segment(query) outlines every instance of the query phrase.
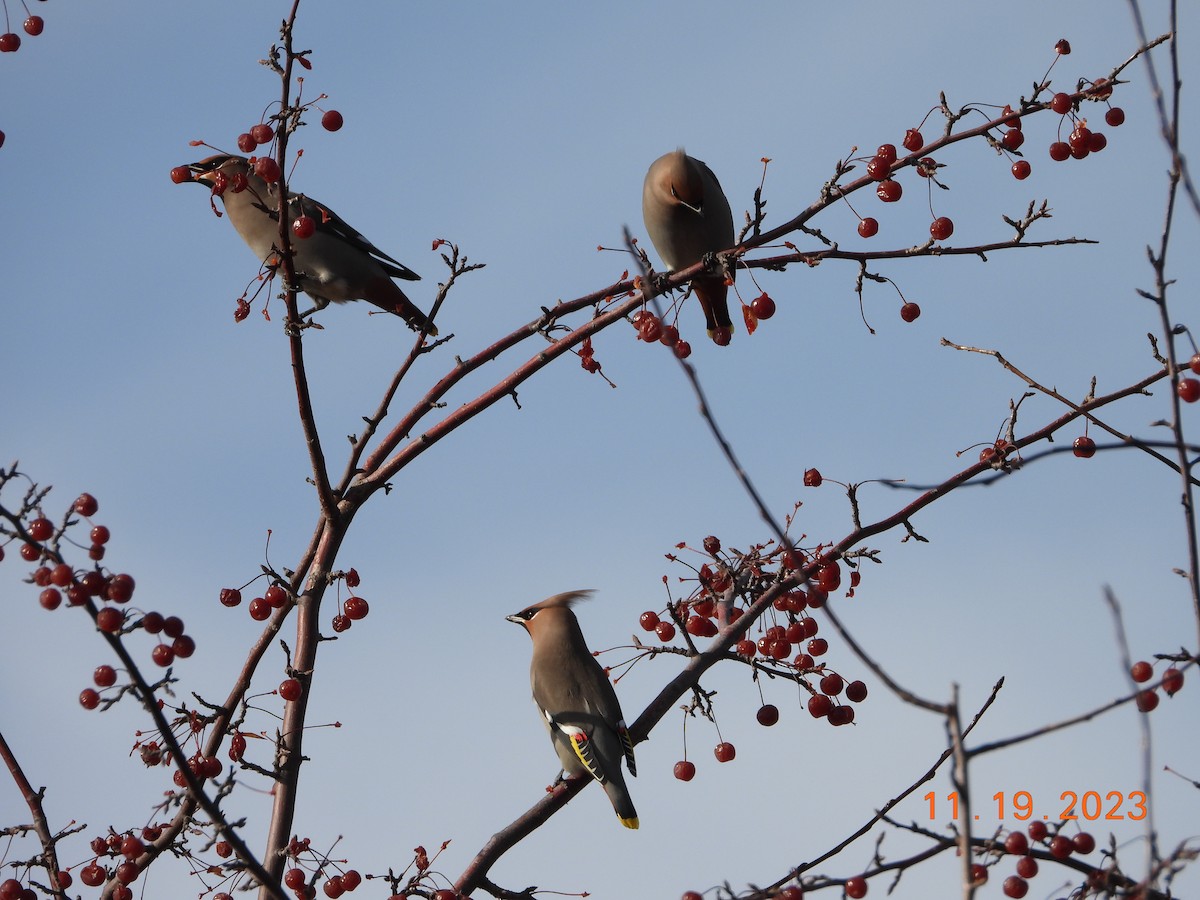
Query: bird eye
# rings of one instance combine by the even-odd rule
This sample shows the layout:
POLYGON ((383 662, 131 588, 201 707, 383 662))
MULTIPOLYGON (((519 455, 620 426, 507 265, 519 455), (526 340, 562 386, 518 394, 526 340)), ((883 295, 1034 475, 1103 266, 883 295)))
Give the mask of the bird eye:
POLYGON ((525 610, 518 614, 519 617, 526 621, 531 620, 536 614, 539 611, 535 609, 531 609, 529 610, 525 610))

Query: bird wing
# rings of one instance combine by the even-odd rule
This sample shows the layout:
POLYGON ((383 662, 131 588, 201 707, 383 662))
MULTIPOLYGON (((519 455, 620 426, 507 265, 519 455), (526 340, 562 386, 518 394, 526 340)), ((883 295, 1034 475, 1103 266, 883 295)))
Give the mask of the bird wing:
POLYGON ((413 281, 420 280, 420 276, 394 258, 382 251, 327 206, 302 195, 297 195, 292 198, 294 203, 298 198, 302 212, 312 218, 318 231, 336 239, 374 258, 390 277, 413 281))

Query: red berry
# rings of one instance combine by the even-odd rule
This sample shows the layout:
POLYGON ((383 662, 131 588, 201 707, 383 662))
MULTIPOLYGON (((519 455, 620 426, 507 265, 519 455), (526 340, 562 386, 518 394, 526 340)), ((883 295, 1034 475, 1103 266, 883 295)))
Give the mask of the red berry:
POLYGON ((931 236, 938 241, 943 241, 949 238, 953 234, 954 226, 951 219, 945 216, 936 218, 931 224, 930 229, 931 236))
POLYGON ((60 587, 66 587, 72 584, 74 580, 74 571, 70 566, 64 563, 59 563, 50 573, 50 583, 60 587))
POLYGON ((646 631, 654 631, 660 621, 659 616, 654 611, 645 611, 639 618, 639 625, 646 631))
POLYGON ((1059 141, 1051 144, 1049 148, 1049 154, 1052 159, 1056 161, 1063 161, 1067 159, 1071 156, 1071 147, 1065 142, 1059 141))
POLYGON ((776 896, 777 900, 802 900, 803 896, 802 889, 798 886, 793 885, 783 888, 776 896))
POLYGON ((744 638, 737 643, 735 651, 739 656, 750 658, 754 656, 757 649, 755 643, 751 640, 744 638))
POLYGON ((1065 39, 1059 39, 1055 45, 1055 52, 1061 55, 1067 55, 1071 53, 1071 48, 1069 42, 1065 39))
POLYGON ((803 478, 803 484, 807 487, 819 487, 823 482, 823 477, 819 470, 815 468, 810 468, 805 471, 803 478))
POLYGON ((1006 896, 1015 900, 1019 900, 1025 896, 1028 890, 1028 883, 1021 877, 1015 875, 1006 877, 1003 883, 1003 891, 1006 896))
POLYGON ((694 778, 696 770, 694 764, 686 759, 675 763, 673 770, 674 777, 679 780, 687 782, 694 778))
POLYGON ((41 16, 31 15, 24 20, 23 27, 26 33, 31 36, 38 36, 43 32, 44 26, 44 21, 41 16))
POLYGON ((1111 127, 1118 127, 1124 123, 1125 119, 1125 112, 1119 107, 1112 107, 1105 113, 1105 123, 1111 127))
POLYGON ((1024 136, 1022 130, 1018 128, 1013 128, 1004 133, 1001 143, 1004 148, 1010 151, 1016 150, 1024 143, 1024 136))
POLYGON ((1170 697, 1181 690, 1184 682, 1184 676, 1182 671, 1174 667, 1170 667, 1164 671, 1162 679, 1162 688, 1170 697))
POLYGON ((729 327, 720 326, 713 330, 711 337, 714 343, 720 346, 727 346, 731 343, 732 331, 729 327))
POLYGON ((96 623, 98 628, 103 631, 109 633, 116 633, 120 631, 124 621, 124 614, 118 609, 114 607, 104 607, 97 612, 96 623))
POLYGON ((303 887, 306 882, 306 876, 302 869, 292 868, 287 871, 284 876, 284 883, 289 889, 295 890, 303 887))
POLYGON ((90 539, 93 544, 98 545, 105 545, 109 540, 111 535, 109 530, 106 526, 98 525, 92 528, 90 534, 90 539))
POLYGON ((902 187, 897 181, 890 180, 881 181, 877 187, 877 195, 882 202, 896 202, 902 197, 902 187))
POLYGON ((329 110, 323 113, 321 121, 322 127, 331 132, 335 132, 341 129, 344 123, 343 115, 336 110, 329 110))
POLYGON ((827 718, 831 725, 840 726, 850 724, 855 719, 855 711, 853 707, 846 705, 839 705, 832 708, 827 718))
POLYGON ((1026 160, 1018 160, 1012 164, 1011 170, 1014 177, 1018 180, 1023 180, 1029 177, 1031 173, 1031 164, 1026 160))
POLYGON ((1137 696, 1136 701, 1137 708, 1143 712, 1149 712, 1154 710, 1159 704, 1159 696, 1153 689, 1141 691, 1137 696))
POLYGON ((1069 147, 1073 152, 1077 152, 1090 150, 1090 141, 1093 135, 1091 130, 1082 125, 1078 125, 1070 134, 1068 140, 1069 147))
POLYGON ((55 530, 53 524, 48 518, 40 517, 33 520, 29 523, 28 530, 31 537, 36 541, 45 541, 51 538, 55 530))
POLYGON ((111 665, 103 664, 95 668, 93 675, 93 680, 96 685, 103 688, 112 686, 116 680, 116 674, 115 670, 111 665))
POLYGON ((316 227, 315 221, 310 217, 306 215, 301 215, 293 221, 292 226, 293 233, 297 238, 302 240, 310 238, 315 233, 316 227))
MULTIPOLYGON (((228 754, 231 761, 241 761, 247 747, 247 742, 245 736, 240 732, 236 732, 231 739, 228 754)), ((221 844, 218 844, 217 850, 219 855, 227 856, 232 852, 231 847, 229 852, 223 854, 220 852, 221 844)), ((230 846, 226 843, 226 847, 230 846)))
POLYGON ((728 742, 721 742, 714 748, 714 754, 717 760, 722 763, 729 762, 735 758, 736 752, 734 745, 728 742))
POLYGON ((1035 820, 1028 825, 1027 830, 1029 838, 1038 842, 1044 840, 1047 835, 1048 828, 1045 822, 1035 820))
POLYGON ((91 688, 86 688, 80 692, 79 699, 80 704, 86 709, 93 710, 99 705, 99 695, 97 691, 91 688))
POLYGON ((879 146, 876 153, 876 157, 883 160, 890 165, 896 161, 897 157, 897 149, 894 144, 886 143, 879 146))
POLYGON ((343 614, 338 614, 333 617, 331 624, 333 629, 336 633, 342 633, 346 631, 352 626, 352 622, 349 617, 343 614))
POLYGON ((872 217, 864 217, 859 221, 857 229, 861 237, 866 238, 872 237, 878 233, 879 227, 878 221, 872 217))
POLYGON ((756 712, 756 718, 759 724, 768 727, 775 725, 779 720, 779 710, 774 704, 765 704, 756 712))
POLYGON ((1074 851, 1084 855, 1091 853, 1095 849, 1096 843, 1094 838, 1090 833, 1084 832, 1080 832, 1071 839, 1074 851))
POLYGON ((271 126, 263 122, 252 127, 249 132, 251 136, 258 145, 266 144, 272 140, 274 136, 274 132, 271 126))
POLYGON ((902 319, 906 322, 910 323, 914 321, 920 316, 921 312, 919 305, 913 302, 907 302, 901 306, 900 314, 902 319))
POLYGON ((142 628, 149 634, 159 634, 163 629, 165 621, 161 614, 156 612, 148 612, 142 617, 141 622, 142 628))
POLYGON ((917 152, 924 144, 923 137, 920 131, 915 128, 909 128, 906 132, 903 142, 903 147, 911 152, 917 152))
POLYGON ((270 605, 265 599, 260 597, 252 600, 248 606, 248 610, 251 618, 257 621, 263 621, 270 617, 272 610, 270 605))
POLYGON ((342 883, 346 891, 352 891, 362 883, 362 877, 358 871, 354 869, 350 869, 341 875, 342 883))
POLYGON ((178 637, 184 633, 184 623, 178 616, 170 616, 163 620, 163 625, 162 630, 165 635, 173 639, 178 637))
POLYGON ((289 678, 284 680, 279 686, 278 691, 280 697, 286 701, 296 701, 301 695, 302 691, 302 687, 299 681, 293 678, 289 678))
POLYGON ((868 885, 866 879, 861 876, 854 876, 846 880, 845 887, 846 895, 854 900, 860 900, 865 897, 868 891, 868 885))
POLYGON ((772 299, 764 292, 752 301, 751 306, 752 311, 757 318, 761 320, 769 319, 776 313, 776 305, 772 299))
POLYGON ((195 640, 189 636, 185 634, 174 639, 171 647, 176 658, 189 658, 194 654, 195 648, 195 640))
POLYGON ((987 867, 981 864, 973 864, 971 868, 971 877, 973 885, 980 885, 986 883, 988 879, 988 871, 987 867))
POLYGON ((61 605, 62 599, 61 592, 57 589, 52 587, 48 587, 39 594, 39 602, 42 607, 47 610, 52 610, 56 609, 61 605))
POLYGON ((151 655, 154 662, 161 667, 168 667, 174 660, 174 651, 171 645, 163 644, 160 643, 155 646, 151 655))
POLYGON ((243 133, 238 135, 236 142, 239 149, 244 153, 251 153, 256 149, 257 143, 250 133, 243 133))
POLYGON ((1038 864, 1035 858, 1027 855, 1023 855, 1018 860, 1015 867, 1016 874, 1025 880, 1034 877, 1038 872, 1038 864))
POLYGON ((666 621, 661 621, 655 628, 655 633, 662 642, 667 643, 674 639, 676 631, 673 623, 666 621))
POLYGON ((257 158, 254 164, 254 171, 256 175, 269 184, 278 182, 282 176, 281 170, 276 160, 268 156, 257 158))
POLYGON ((341 876, 334 876, 325 882, 322 889, 326 896, 332 898, 338 898, 344 893, 345 889, 343 885, 341 876))
POLYGON ((21 546, 20 553, 22 559, 28 562, 36 562, 41 556, 41 549, 37 544, 26 543, 21 546))
POLYGON ((1088 149, 1093 153, 1098 153, 1105 149, 1107 145, 1107 138, 1103 133, 1097 132, 1092 132, 1089 140, 1088 149))
POLYGON ((235 607, 241 603, 241 592, 236 589, 226 588, 221 590, 220 595, 220 602, 225 606, 230 608, 235 607))
POLYGON ((1072 107, 1072 99, 1067 93, 1059 92, 1052 97, 1049 104, 1051 109, 1057 114, 1064 115, 1070 111, 1072 107))
POLYGON ((1088 459, 1093 457, 1096 451, 1096 446, 1094 440, 1085 435, 1076 438, 1073 443, 1073 451, 1074 455, 1080 458, 1088 459))
POLYGON ((679 342, 679 332, 677 327, 673 325, 664 325, 659 340, 665 346, 673 347, 679 342))
POLYGON ((1050 843, 1049 848, 1051 855, 1058 859, 1065 859, 1070 856, 1074 850, 1074 846, 1072 840, 1064 835, 1058 834, 1053 837, 1050 843))
POLYGON ((1177 391, 1180 398, 1189 403, 1193 403, 1200 398, 1200 381, 1189 377, 1181 378, 1178 384, 1177 391))
POLYGON ((1025 833, 1018 831, 1014 831, 1009 834, 1005 840, 1004 846, 1006 852, 1015 855, 1024 855, 1028 853, 1029 845, 1025 833))
POLYGON ((1198 352, 1189 360, 1189 367, 1193 373, 1200 374, 1200 352, 1198 352))
POLYGON ((345 613, 351 620, 360 620, 366 617, 369 611, 369 605, 367 601, 360 597, 351 597, 346 600, 344 607, 345 613))
POLYGON ((105 870, 94 862, 89 865, 84 867, 80 872, 80 878, 84 885, 91 887, 96 887, 102 885, 107 876, 105 870))
POLYGON ((1144 661, 1137 661, 1131 667, 1131 677, 1135 682, 1142 683, 1150 680, 1153 675, 1153 669, 1151 663, 1144 661))
POLYGON ((681 340, 675 344, 674 349, 675 354, 678 359, 686 359, 691 355, 692 349, 689 342, 681 340))
POLYGON ((145 848, 142 840, 135 835, 129 834, 122 838, 120 846, 120 853, 129 860, 134 860, 144 852, 145 848))
POLYGON ((843 690, 844 682, 841 676, 835 673, 829 673, 822 678, 820 684, 821 691, 827 695, 832 696, 837 696, 843 690))
POLYGON ((15 33, 10 32, 0 35, 0 52, 14 52, 19 49, 21 42, 19 35, 15 33))
POLYGON ((846 696, 848 700, 857 703, 862 702, 868 696, 868 690, 866 684, 860 680, 856 680, 846 685, 846 696))
POLYGON ((813 718, 826 718, 834 707, 832 700, 828 697, 824 695, 819 694, 811 696, 807 702, 807 707, 810 714, 813 718))
POLYGON ((869 177, 876 181, 882 182, 889 177, 891 164, 895 160, 889 160, 876 156, 867 165, 866 170, 869 177))
POLYGON ((185 165, 181 165, 175 167, 170 170, 170 177, 173 182, 177 184, 184 183, 188 183, 192 181, 192 172, 189 166, 185 165))
POLYGON ((131 599, 135 585, 134 579, 129 574, 118 574, 109 579, 104 593, 108 600, 119 603, 124 603, 131 599))

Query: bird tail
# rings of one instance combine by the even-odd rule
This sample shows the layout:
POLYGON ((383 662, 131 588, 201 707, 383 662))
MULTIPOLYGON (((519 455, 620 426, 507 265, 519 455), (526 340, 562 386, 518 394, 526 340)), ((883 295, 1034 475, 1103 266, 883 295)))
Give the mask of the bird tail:
POLYGON ((711 336, 717 328, 726 328, 732 333, 734 327, 729 314, 727 300, 728 287, 723 278, 697 278, 692 281, 693 290, 705 315, 707 332, 711 336))
POLYGON ((439 331, 428 318, 390 278, 381 277, 368 284, 364 299, 383 310, 402 317, 413 331, 424 330, 429 336, 436 337, 439 331))
POLYGON ((609 779, 603 786, 622 825, 627 828, 636 830, 639 826, 639 819, 623 779, 618 778, 609 779))

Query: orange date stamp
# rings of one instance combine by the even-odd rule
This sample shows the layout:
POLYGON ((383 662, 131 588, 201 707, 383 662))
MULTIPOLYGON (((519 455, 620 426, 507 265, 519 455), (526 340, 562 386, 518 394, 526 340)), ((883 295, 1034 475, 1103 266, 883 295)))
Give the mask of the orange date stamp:
MULTIPOLYGON (((1033 819, 1062 821, 1077 820, 1091 821, 1144 820, 1148 814, 1146 794, 1141 790, 1123 791, 1062 791, 1050 810, 1038 809, 1031 792, 1022 790, 1010 793, 1001 790, 993 795, 987 808, 995 813, 994 818, 1002 821, 1009 817, 1021 821, 1033 819)), ((929 805, 929 820, 948 814, 953 820, 959 817, 959 792, 951 792, 939 798, 935 791, 929 791, 923 798, 929 805)), ((973 820, 981 820, 983 813, 973 814, 973 820)))

